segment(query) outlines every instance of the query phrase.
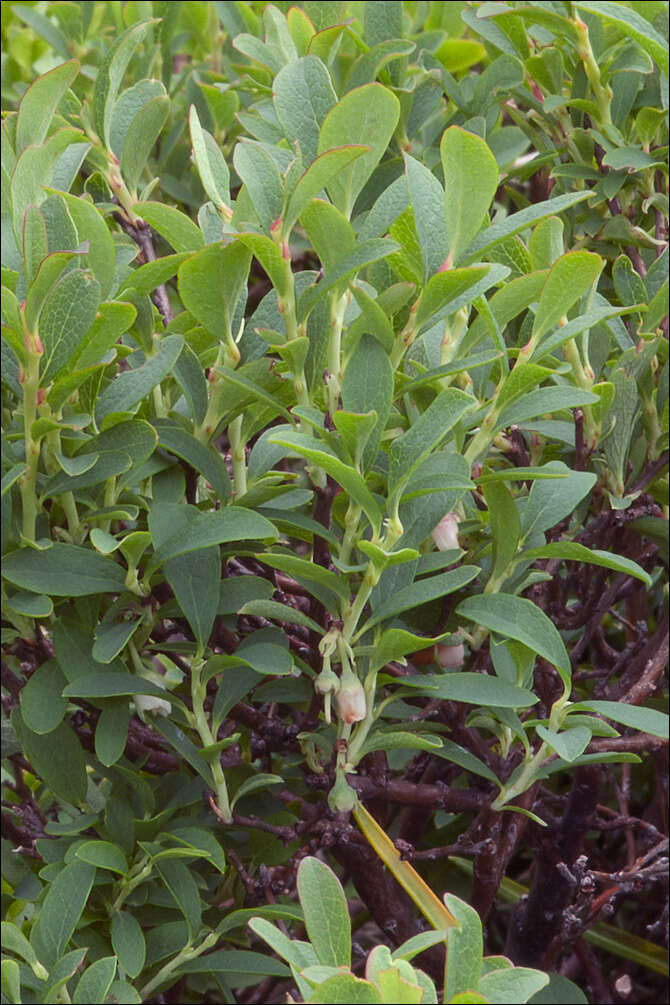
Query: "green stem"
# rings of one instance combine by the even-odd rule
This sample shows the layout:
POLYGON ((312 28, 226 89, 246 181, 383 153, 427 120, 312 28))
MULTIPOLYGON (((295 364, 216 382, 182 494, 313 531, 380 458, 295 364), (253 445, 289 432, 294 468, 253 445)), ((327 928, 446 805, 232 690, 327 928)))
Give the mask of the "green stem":
POLYGON ((231 449, 235 490, 235 495, 237 499, 245 494, 247 490, 247 474, 245 448, 245 443, 242 437, 242 427, 243 415, 240 415, 230 423, 228 431, 231 449))
POLYGON ((609 85, 603 85, 599 66, 595 58, 590 42, 588 27, 578 16, 574 22, 578 37, 577 51, 584 67, 587 78, 599 109, 602 125, 612 125, 611 104, 613 93, 609 85))
POLYGON ((330 322, 327 363, 328 373, 327 381, 328 395, 328 411, 331 416, 338 410, 341 387, 342 366, 341 351, 342 332, 346 308, 349 301, 349 294, 346 293, 338 298, 335 294, 331 297, 330 310, 330 322))
POLYGON ((550 747, 543 741, 538 750, 525 765, 515 781, 508 785, 504 786, 496 799, 492 804, 492 809, 499 811, 514 798, 527 790, 534 782, 541 766, 548 755, 550 747))
POLYGON ((345 515, 345 531, 342 543, 340 547, 339 558, 342 563, 349 564, 351 553, 356 535, 362 510, 361 506, 350 501, 348 508, 345 515))
POLYGON ((27 541, 34 542, 38 505, 36 492, 37 474, 40 450, 40 441, 32 438, 32 427, 37 417, 39 386, 39 369, 42 352, 41 346, 33 348, 35 342, 30 336, 25 339, 28 344, 27 363, 23 381, 24 397, 24 436, 26 471, 19 481, 22 501, 22 535, 27 541))
MULTIPOLYGON (((215 741, 205 711, 204 704, 206 696, 206 685, 202 680, 201 674, 204 663, 200 649, 196 654, 191 665, 191 692, 194 722, 204 748, 213 745, 215 741)), ((232 813, 225 779, 219 756, 211 764, 212 773, 215 785, 216 801, 222 820, 227 824, 232 823, 232 813)))
POLYGON ((178 970, 182 964, 197 957, 217 943, 218 936, 215 931, 209 933, 200 945, 193 948, 190 943, 160 969, 152 980, 147 983, 139 992, 142 1001, 147 1001, 154 991, 174 973, 178 970))

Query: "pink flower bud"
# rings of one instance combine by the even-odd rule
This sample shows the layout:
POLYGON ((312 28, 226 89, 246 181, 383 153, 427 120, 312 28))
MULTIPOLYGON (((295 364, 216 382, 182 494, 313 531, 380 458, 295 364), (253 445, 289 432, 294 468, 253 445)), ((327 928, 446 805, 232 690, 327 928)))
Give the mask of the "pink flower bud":
POLYGON ((364 689, 362 684, 352 676, 342 681, 339 690, 336 695, 335 700, 337 711, 340 718, 345 724, 352 724, 364 719, 366 714, 366 698, 364 689))
POLYGON ((451 669, 458 669, 463 665, 465 657, 464 646, 462 643, 450 646, 446 645, 436 645, 436 661, 443 667, 451 669))
POLYGON ((460 548, 458 537, 458 526, 460 518, 453 510, 445 515, 432 532, 432 536, 437 548, 441 551, 448 551, 460 548))

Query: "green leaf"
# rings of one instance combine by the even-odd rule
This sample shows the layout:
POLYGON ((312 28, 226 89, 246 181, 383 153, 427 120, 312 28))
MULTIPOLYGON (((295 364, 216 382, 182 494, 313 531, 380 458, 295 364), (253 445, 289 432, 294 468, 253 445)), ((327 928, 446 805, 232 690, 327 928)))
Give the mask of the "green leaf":
POLYGON ((557 732, 546 727, 539 723, 536 727, 536 732, 561 759, 568 762, 572 762, 583 753, 591 740, 592 736, 591 730, 585 726, 577 726, 557 732))
POLYGON ((509 683, 497 677, 473 672, 461 671, 430 676, 424 675, 416 677, 410 676, 403 678, 402 682, 410 686, 418 685, 422 682, 426 689, 433 696, 438 696, 443 699, 463 702, 478 705, 503 708, 518 708, 529 707, 539 700, 530 690, 509 683))
MULTIPOLYGON (((30 287, 41 263, 48 251, 48 242, 45 219, 42 213, 36 206, 28 206, 24 217, 23 236, 23 252, 26 274, 26 281, 30 287)), ((22 327, 17 326, 16 330, 20 332, 22 327)))
POLYGON ((121 160, 121 172, 129 189, 134 192, 147 165, 151 151, 167 120, 170 109, 170 99, 165 95, 156 97, 144 104, 134 117, 129 127, 125 138, 121 160))
POLYGON ((285 432, 269 438, 269 442, 279 444, 297 453, 313 463, 323 468, 337 483, 341 485, 362 508, 368 517, 376 533, 381 525, 381 512, 377 503, 360 474, 353 468, 343 463, 326 445, 306 434, 285 432))
POLYGON ((400 248, 395 242, 388 239, 378 238, 359 242, 353 250, 338 260, 336 264, 318 283, 308 287, 299 299, 297 308, 299 321, 303 321, 308 315, 318 301, 330 291, 344 281, 355 276, 357 272, 364 267, 389 256, 400 248))
POLYGON ((71 56, 67 38, 55 23, 35 9, 22 4, 12 4, 12 12, 22 19, 25 23, 32 27, 38 35, 48 43, 63 59, 67 60, 71 56))
POLYGON ((596 483, 597 477, 594 473, 572 471, 561 461, 552 461, 542 466, 542 470, 568 476, 554 480, 538 479, 534 481, 527 501, 524 507, 521 522, 522 541, 533 538, 541 532, 552 528, 572 512, 592 489, 596 483))
POLYGON ((101 698, 113 698, 138 694, 144 694, 166 698, 166 691, 147 679, 115 669, 114 671, 102 670, 90 674, 86 673, 77 677, 63 689, 64 697, 101 698))
POLYGON ((454 612, 503 637, 516 639, 557 667, 567 678, 570 674, 570 662, 562 639, 557 629, 547 616, 537 606, 527 599, 505 594, 493 594, 472 596, 463 601, 454 612))
POLYGON ((98 625, 95 631, 95 640, 93 648, 93 657, 102 664, 110 664, 124 648, 141 623, 141 618, 136 617, 132 619, 115 622, 104 622, 98 625))
POLYGON ((318 985, 309 999, 308 1003, 321 1003, 321 1005, 332 1005, 345 1001, 354 1005, 377 1005, 383 1001, 380 993, 374 985, 367 981, 356 977, 352 974, 333 975, 318 985))
POLYGON ((386 620, 404 611, 423 605, 462 588, 474 579, 480 572, 480 567, 465 565, 451 571, 435 576, 425 578, 399 590, 376 608, 372 616, 357 633, 357 637, 363 634, 381 621, 386 620))
POLYGON ((502 581, 506 570, 516 555, 520 537, 521 528, 519 514, 514 497, 503 482, 489 482, 483 486, 484 496, 489 514, 489 525, 493 542, 493 562, 490 575, 490 579, 496 582, 502 581))
POLYGON ((22 97, 16 122, 16 154, 20 154, 28 145, 41 145, 45 139, 58 104, 76 77, 79 71, 79 63, 74 59, 57 66, 34 81, 22 97))
POLYGON ((532 339, 536 342, 558 324, 580 297, 590 289, 597 280, 603 267, 603 258, 590 252, 580 251, 566 253, 556 261, 550 271, 542 291, 532 330, 532 339))
POLYGON ((328 70, 319 58, 313 55, 308 55, 284 66, 275 77, 273 84, 273 101, 276 114, 292 150, 295 142, 299 141, 304 165, 310 164, 317 156, 320 129, 326 116, 337 100, 328 70))
POLYGON ((67 707, 67 701, 61 697, 66 681, 56 660, 46 660, 31 676, 20 691, 20 705, 22 717, 28 728, 35 733, 44 734, 51 733, 63 720, 67 707))
POLYGON ((93 323, 100 300, 101 288, 92 275, 80 269, 75 269, 64 276, 54 287, 46 299, 40 316, 39 333, 44 349, 40 379, 42 385, 48 384, 63 369, 79 347, 93 323))
POLYGON ((91 840, 79 845, 76 851, 76 857, 94 866, 125 875, 128 869, 127 861, 121 849, 111 842, 99 840, 91 840))
MULTIPOLYGON (((135 307, 129 303, 106 302, 99 305, 98 312, 85 340, 74 354, 70 364, 72 368, 81 371, 99 362, 116 342, 120 336, 132 326, 137 313, 135 307)), ((53 388, 49 395, 49 400, 52 404, 53 388)), ((60 387, 61 383, 57 382, 55 386, 56 390, 60 387)), ((59 407, 54 403, 52 407, 59 407)), ((72 392, 68 391, 67 396, 72 392)))
POLYGON ((92 103, 94 125, 98 135, 106 147, 110 149, 110 131, 112 116, 117 96, 129 62, 136 48, 146 37, 151 28, 157 21, 137 22, 120 35, 109 49, 97 72, 92 103))
POLYGON ((499 221, 497 220, 490 226, 477 235, 468 249, 463 264, 482 258, 495 246, 513 235, 525 230, 532 225, 550 216, 557 215, 580 202, 594 196, 591 190, 570 193, 532 205, 499 221))
MULTIPOLYGON (((372 409, 376 414, 377 418, 362 451, 361 469, 364 473, 371 468, 377 456, 392 404, 393 390, 393 370, 389 357, 379 341, 368 335, 363 335, 354 351, 349 358, 342 377, 342 402, 345 409, 354 413, 362 413, 372 409)), ((354 295, 358 298, 354 287, 354 295)))
POLYGON ((174 859, 167 859, 156 863, 156 867, 169 891, 172 895, 178 907, 185 917, 189 930, 191 939, 195 939, 199 932, 201 921, 202 907, 198 887, 187 865, 174 859))
POLYGON ((474 399, 464 392, 454 388, 448 388, 439 394, 423 413, 418 417, 408 431, 393 441, 390 454, 389 473, 389 492, 394 491, 401 480, 405 479, 429 453, 443 441, 459 420, 474 404, 474 399))
POLYGON ((319 154, 336 147, 360 144, 369 146, 369 151, 356 159, 338 178, 334 178, 328 186, 328 194, 335 205, 348 219, 351 215, 355 201, 385 152, 398 122, 400 111, 400 104, 393 93, 378 83, 371 83, 350 91, 330 109, 325 118, 319 134, 318 149, 319 154))
POLYGON ((46 982, 47 989, 44 995, 44 1001, 49 1002, 55 998, 59 989, 61 989, 80 967, 87 952, 87 947, 72 950, 59 959, 50 970, 48 978, 46 982))
POLYGON ((361 311, 359 317, 349 328, 348 338, 353 341, 356 335, 356 345, 360 339, 360 332, 364 337, 367 332, 377 340, 388 354, 393 347, 395 337, 391 321, 377 300, 372 298, 368 293, 355 283, 351 283, 350 288, 361 311))
MULTIPOLYGON (((331 203, 318 199, 313 199, 302 213, 300 221, 309 238, 325 272, 331 272, 342 258, 354 251, 356 244, 356 237, 353 227, 344 215, 331 203)), ((272 278, 276 288, 280 289, 272 278)))
POLYGON ((424 164, 405 153, 404 157, 406 174, 415 225, 419 239, 424 266, 424 277, 427 281, 445 263, 449 250, 445 220, 435 209, 444 203, 445 196, 442 186, 433 173, 424 164))
POLYGON ((539 991, 549 984, 549 976, 543 972, 523 967, 514 967, 507 969, 492 970, 479 979, 478 991, 485 996, 487 1000, 499 1002, 503 1005, 515 1005, 527 1002, 539 991))
POLYGON ((155 425, 158 432, 159 446, 182 458, 197 471, 209 482, 221 501, 225 502, 230 494, 230 478, 221 453, 211 446, 204 444, 175 423, 165 420, 156 420, 155 425))
MULTIPOLYGON (((588 1000, 582 991, 571 981, 557 974, 553 973, 548 975, 549 983, 527 1000, 535 1005, 588 1005, 588 1000)), ((596 926, 589 931, 593 935, 596 926)))
POLYGON ((448 260, 450 265, 459 263, 465 251, 478 233, 484 221, 498 185, 499 170, 496 160, 483 139, 457 126, 451 126, 444 132, 440 145, 440 149, 445 181, 445 202, 446 226, 449 248, 448 260))
POLYGON ((83 912, 91 890, 96 871, 94 866, 80 860, 74 860, 63 868, 49 886, 38 918, 31 935, 31 941, 41 962, 50 967, 61 957, 83 912))
POLYGON ((280 956, 288 962, 291 966, 300 971, 309 966, 318 965, 318 959, 311 943, 289 938, 273 924, 261 917, 252 917, 248 923, 250 929, 261 938, 280 956))
POLYGON ((499 787, 501 784, 494 773, 484 762, 467 750, 448 739, 444 738, 440 749, 434 751, 435 755, 456 764, 471 773, 487 779, 499 787))
POLYGON ((361 145, 350 145, 328 150, 320 154, 309 166, 299 180, 289 199, 284 219, 283 230, 287 237, 295 223, 309 204, 335 177, 341 173, 355 160, 369 151, 370 147, 361 145))
POLYGON ((592 564, 628 574, 644 582, 647 586, 651 586, 651 576, 633 560, 605 551, 587 548, 577 542, 563 541, 556 541, 540 547, 524 550, 521 557, 524 561, 528 559, 557 558, 565 560, 592 564))
MULTIPOLYGON (((217 613, 219 586, 221 575, 220 556, 218 542, 212 545, 187 549, 188 554, 182 553, 175 557, 163 560, 164 573, 182 610, 190 625, 199 644, 203 649, 206 645, 217 613)), ((191 507, 169 503, 153 505, 150 512, 149 527, 157 553, 165 545, 169 550, 170 542, 182 535, 186 536, 199 516, 209 516, 214 514, 200 514, 191 507)))
POLYGON ((473 300, 491 286, 499 282, 507 276, 508 272, 506 267, 495 265, 461 269, 452 269, 434 274, 428 281, 421 296, 416 314, 416 330, 420 331, 432 326, 448 314, 454 312, 460 306, 473 300))
POLYGON ((154 720, 153 728, 163 735, 183 759, 187 763, 198 773, 208 787, 214 789, 214 784, 211 769, 191 740, 168 718, 158 717, 154 720))
POLYGON ((261 539, 277 539, 277 530, 265 517, 253 511, 237 506, 229 506, 215 512, 200 512, 193 507, 175 503, 154 503, 149 514, 149 528, 153 535, 153 526, 160 526, 160 535, 164 534, 163 527, 180 520, 181 512, 186 508, 189 515, 188 525, 172 534, 160 544, 155 553, 151 565, 152 570, 169 559, 214 545, 234 541, 261 539))
POLYGON ((336 594, 348 602, 349 598, 349 589, 347 584, 339 575, 320 565, 293 555, 266 552, 258 555, 258 560, 273 568, 279 569, 298 580, 302 579, 308 582, 313 582, 336 594))
POLYGON ((73 1005, 104 1005, 116 973, 117 961, 116 955, 99 958, 86 969, 79 980, 72 999, 73 1005))
POLYGON ((100 428, 108 415, 120 412, 132 412, 152 390, 158 384, 171 372, 184 346, 184 341, 181 335, 174 334, 163 337, 156 354, 147 358, 143 364, 133 369, 122 372, 103 390, 97 401, 95 410, 96 422, 100 428))
POLYGON ((127 699, 122 697, 118 700, 111 700, 104 702, 95 730, 95 754, 102 764, 108 767, 118 762, 125 750, 127 739, 130 717, 130 712, 127 699))
POLYGON ((185 214, 174 208, 162 203, 148 201, 135 203, 132 210, 142 217, 153 228, 172 245, 176 252, 194 252, 204 247, 205 241, 203 233, 185 214))
POLYGON ((189 116, 189 127, 195 162, 205 191, 218 210, 230 208, 230 173, 224 157, 214 138, 201 126, 195 105, 191 105, 189 116))
POLYGON ((84 596, 97 593, 120 593, 124 590, 125 572, 118 564, 86 548, 57 542, 42 552, 32 548, 19 549, 5 556, 2 570, 4 578, 23 589, 37 593, 47 593, 52 596, 84 596))
POLYGON ((177 254, 167 255, 155 261, 149 262, 135 269, 120 285, 117 296, 121 295, 127 289, 135 290, 139 295, 146 295, 151 293, 159 286, 165 283, 177 273, 180 265, 190 257, 189 251, 177 254))
MULTIPOLYGON (((548 386, 524 395, 517 401, 506 407, 496 420, 496 429, 523 423, 532 418, 564 409, 573 408, 596 403, 600 400, 597 394, 577 388, 563 387, 554 387, 548 386)), ((526 369, 528 365, 521 367, 515 367, 513 373, 526 369)))
POLYGON ((639 707, 619 702, 594 700, 579 703, 579 707, 589 709, 623 725, 666 739, 668 738, 668 727, 669 719, 667 715, 651 708, 639 707))
MULTIPOLYGON (((254 615, 286 622, 292 624, 299 624, 309 628, 320 635, 324 634, 324 629, 316 622, 305 614, 294 607, 271 600, 252 600, 244 604, 239 613, 254 615)), ((246 657, 251 661, 251 656, 246 657)), ((274 673, 279 672, 275 669, 274 673)))
POLYGON ((270 976, 286 978, 291 975, 286 965, 265 954, 251 951, 250 950, 217 950, 186 962, 178 970, 183 973, 230 974, 234 980, 235 975, 240 975, 245 979, 252 978, 255 984, 260 977, 270 976))
POLYGON ((184 305, 205 328, 221 340, 236 334, 231 327, 236 305, 245 287, 251 260, 251 253, 243 243, 236 241, 226 246, 218 243, 209 245, 182 265, 179 271, 178 285, 180 296, 184 305))
POLYGON ((116 249, 111 233, 100 210, 86 199, 59 191, 58 196, 65 204, 74 222, 80 240, 90 242, 87 257, 88 265, 100 285, 100 299, 106 299, 113 293, 116 265, 116 249))
POLYGON ((459 922, 459 926, 451 927, 447 934, 447 949, 449 964, 446 970, 444 1000, 450 1002, 460 993, 477 988, 481 975, 483 951, 482 925, 478 914, 472 907, 452 894, 446 893, 444 899, 447 907, 459 922))
POLYGON ((248 191, 256 215, 264 232, 269 235, 272 224, 281 216, 284 203, 284 188, 280 171, 277 162, 264 146, 257 142, 244 139, 235 146, 233 161, 235 169, 248 191))
POLYGON ((339 882, 330 868, 312 856, 302 859, 298 870, 297 883, 298 894, 303 911, 308 936, 322 965, 350 967, 351 961, 351 926, 346 898, 339 882))
POLYGON ((201 827, 179 825, 172 828, 169 834, 180 842, 205 852, 210 856, 210 860, 223 876, 226 872, 226 862, 223 850, 215 836, 212 832, 201 827))
POLYGON ((562 219, 556 216, 551 216, 540 222, 534 229, 529 240, 528 249, 530 253, 531 265, 533 270, 551 269, 554 264, 564 253, 563 233, 564 227, 562 219))
POLYGON ((670 59, 669 61, 667 42, 653 27, 649 22, 636 11, 627 6, 607 0, 603 2, 591 2, 591 0, 579 0, 575 6, 596 15, 607 23, 615 26, 626 36, 634 39, 651 57, 661 68, 667 77, 669 73, 670 59))
POLYGON ((274 784, 285 784, 284 780, 281 776, 274 774, 260 773, 245 780, 238 788, 231 802, 231 809, 233 809, 242 798, 251 793, 268 787, 274 784))

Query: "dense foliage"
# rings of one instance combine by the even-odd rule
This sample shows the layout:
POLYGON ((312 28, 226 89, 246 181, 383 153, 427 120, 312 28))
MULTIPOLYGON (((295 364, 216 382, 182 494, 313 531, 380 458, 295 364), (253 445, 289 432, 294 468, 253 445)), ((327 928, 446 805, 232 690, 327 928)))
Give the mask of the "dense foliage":
POLYGON ((2 4, 2 640, 3 1002, 281 1002, 346 1002, 661 1001, 667 965, 667 769, 668 533, 667 2, 136 2, 2 4))

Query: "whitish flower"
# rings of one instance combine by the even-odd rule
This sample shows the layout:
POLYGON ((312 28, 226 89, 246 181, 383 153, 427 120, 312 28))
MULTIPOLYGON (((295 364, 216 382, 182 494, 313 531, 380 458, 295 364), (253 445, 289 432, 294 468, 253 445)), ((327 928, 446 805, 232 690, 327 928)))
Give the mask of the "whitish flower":
POLYGON ((366 714, 366 698, 363 685, 352 675, 342 679, 340 688, 336 695, 335 700, 337 711, 340 718, 345 724, 352 724, 364 719, 366 714))
POLYGON ((153 696, 142 694, 138 694, 134 696, 135 708, 144 722, 144 714, 151 713, 154 717, 160 715, 165 717, 169 715, 171 711, 171 704, 169 701, 153 696))
POLYGON ((455 645, 436 645, 436 661, 443 667, 451 669, 459 668, 463 665, 465 657, 464 645, 462 643, 455 645))
POLYGON ((432 532, 432 536, 437 548, 441 551, 455 550, 460 548, 458 537, 458 532, 459 516, 453 511, 445 515, 432 532))

